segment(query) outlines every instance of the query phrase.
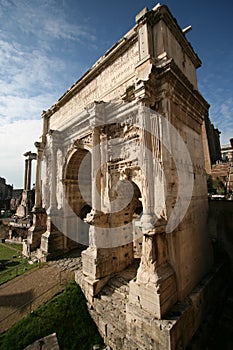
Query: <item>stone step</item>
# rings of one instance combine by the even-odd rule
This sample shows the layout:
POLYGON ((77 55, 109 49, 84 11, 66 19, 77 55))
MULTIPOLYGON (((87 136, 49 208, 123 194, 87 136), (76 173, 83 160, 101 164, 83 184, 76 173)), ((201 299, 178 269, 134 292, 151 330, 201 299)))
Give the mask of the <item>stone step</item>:
POLYGON ((129 293, 128 283, 125 279, 118 275, 111 279, 99 294, 99 298, 95 300, 95 310, 101 317, 108 326, 108 331, 110 323, 112 326, 112 320, 118 320, 113 326, 117 325, 117 329, 115 330, 115 334, 119 333, 126 332, 125 326, 126 312, 126 305, 129 293))
MULTIPOLYGON (((128 301, 129 291, 129 281, 135 278, 139 262, 135 261, 133 264, 123 271, 118 273, 113 277, 112 277, 94 300, 93 309, 90 309, 90 312, 93 318, 99 324, 101 332, 104 338, 107 336, 109 345, 111 346, 111 341, 113 341, 112 345, 113 349, 127 349, 128 347, 126 336, 127 335, 126 322, 126 305, 128 301)), ((135 344, 135 349, 142 350, 142 349, 135 344)))
POLYGON ((100 298, 98 299, 104 303, 109 304, 109 303, 114 307, 115 305, 124 307, 127 301, 128 296, 121 297, 121 294, 109 295, 105 294, 101 294, 100 298))

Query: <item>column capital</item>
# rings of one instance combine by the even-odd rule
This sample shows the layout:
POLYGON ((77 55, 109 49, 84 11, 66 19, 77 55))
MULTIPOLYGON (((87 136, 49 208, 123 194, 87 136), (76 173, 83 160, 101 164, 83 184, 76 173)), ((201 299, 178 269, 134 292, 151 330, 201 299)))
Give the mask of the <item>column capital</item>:
POLYGON ((88 114, 89 114, 90 122, 90 126, 93 128, 97 126, 99 126, 104 125, 106 121, 105 112, 105 102, 102 101, 98 102, 96 101, 90 104, 85 108, 88 114))
POLYGON ((62 132, 55 130, 50 130, 47 135, 47 144, 49 144, 49 146, 53 148, 53 147, 58 148, 58 146, 63 144, 63 136, 64 136, 62 132))
POLYGON ((37 142, 35 142, 34 145, 37 149, 37 151, 38 153, 43 151, 44 149, 44 143, 39 141, 37 142))
POLYGON ((37 154, 35 153, 33 153, 30 151, 27 152, 23 155, 28 158, 28 160, 32 161, 30 160, 36 160, 37 158, 37 154))

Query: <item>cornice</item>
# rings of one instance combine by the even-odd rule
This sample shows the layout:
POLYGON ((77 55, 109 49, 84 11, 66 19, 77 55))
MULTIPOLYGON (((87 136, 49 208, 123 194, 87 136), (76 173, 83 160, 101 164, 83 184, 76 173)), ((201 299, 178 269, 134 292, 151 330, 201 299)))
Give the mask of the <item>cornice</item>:
POLYGON ((162 5, 158 7, 157 6, 156 10, 152 10, 145 12, 145 14, 141 16, 140 21, 139 19, 138 24, 147 22, 152 26, 159 22, 161 20, 165 22, 167 26, 175 37, 182 47, 183 49, 194 64, 195 68, 199 68, 201 65, 201 61, 197 54, 195 52, 192 46, 186 37, 182 30, 178 24, 176 19, 174 18, 166 5, 162 5))
POLYGON ((198 102, 205 110, 208 110, 210 106, 206 100, 203 97, 198 90, 194 89, 193 85, 176 64, 172 58, 161 66, 156 66, 157 78, 160 79, 166 74, 172 74, 177 79, 177 83, 182 85, 185 90, 187 91, 189 96, 193 96, 198 102))
POLYGON ((196 112, 191 117, 196 120, 199 124, 202 124, 204 116, 208 114, 208 110, 210 106, 207 102, 197 90, 195 90, 193 86, 176 65, 172 59, 167 64, 160 68, 156 68, 156 77, 159 81, 163 80, 164 82, 169 84, 173 87, 175 92, 169 93, 169 89, 167 94, 171 95, 171 99, 175 99, 177 96, 179 101, 180 99, 187 102, 186 103, 190 105, 190 108, 194 108, 196 112))

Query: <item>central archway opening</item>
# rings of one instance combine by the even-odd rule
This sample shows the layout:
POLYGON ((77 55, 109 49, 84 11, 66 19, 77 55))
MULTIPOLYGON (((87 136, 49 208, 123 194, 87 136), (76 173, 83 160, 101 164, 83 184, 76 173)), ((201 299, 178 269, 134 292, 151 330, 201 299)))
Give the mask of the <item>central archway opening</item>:
POLYGON ((92 193, 91 178, 91 153, 87 150, 82 148, 78 148, 71 156, 67 164, 64 175, 65 195, 71 214, 66 216, 66 226, 67 236, 83 246, 89 246, 89 225, 85 221, 86 216, 90 213, 92 209, 91 204, 92 193))
POLYGON ((142 195, 140 190, 138 186, 133 182, 134 186, 134 202, 132 219, 133 233, 134 238, 133 243, 133 247, 134 259, 139 259, 141 258, 142 250, 142 232, 140 222, 141 217, 143 213, 142 195))

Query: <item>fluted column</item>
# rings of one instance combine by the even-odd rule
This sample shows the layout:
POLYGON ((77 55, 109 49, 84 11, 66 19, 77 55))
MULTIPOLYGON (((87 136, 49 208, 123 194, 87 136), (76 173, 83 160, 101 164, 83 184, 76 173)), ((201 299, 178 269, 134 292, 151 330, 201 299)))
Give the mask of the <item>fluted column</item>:
POLYGON ((92 161, 92 208, 96 211, 100 211, 101 209, 101 191, 100 193, 101 186, 101 182, 100 171, 101 163, 100 142, 100 132, 99 127, 94 126, 93 131, 93 140, 92 161))
POLYGON ((146 107, 140 106, 139 111, 141 123, 141 150, 140 165, 143 172, 144 177, 143 188, 144 199, 143 204, 143 214, 141 220, 143 232, 153 228, 156 221, 156 218, 154 212, 154 183, 153 174, 154 176, 153 167, 152 142, 151 137, 151 127, 150 114, 146 107))
POLYGON ((35 207, 33 208, 37 209, 41 208, 42 201, 41 194, 41 170, 43 151, 42 146, 40 142, 36 142, 35 145, 37 148, 37 158, 36 175, 35 194, 35 207))
POLYGON ((100 178, 101 184, 101 208, 102 212, 106 212, 106 209, 110 210, 109 209, 108 193, 107 195, 106 191, 108 191, 108 167, 107 162, 108 164, 108 159, 107 142, 108 144, 107 136, 104 132, 102 127, 100 138, 100 143, 101 163, 101 180, 100 178), (106 202, 106 196, 107 198, 107 203, 106 202), (106 203, 107 205, 107 207, 106 208, 106 203))
POLYGON ((49 139, 50 149, 50 170, 51 168, 50 181, 50 191, 50 205, 48 210, 49 214, 57 210, 57 197, 56 193, 57 185, 57 139, 56 135, 57 136, 55 131, 50 131, 49 139))

